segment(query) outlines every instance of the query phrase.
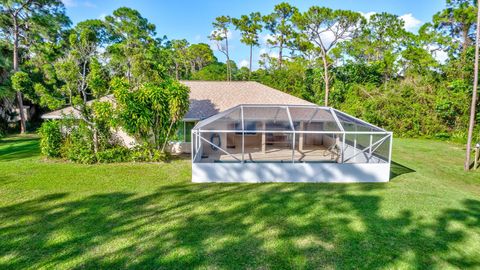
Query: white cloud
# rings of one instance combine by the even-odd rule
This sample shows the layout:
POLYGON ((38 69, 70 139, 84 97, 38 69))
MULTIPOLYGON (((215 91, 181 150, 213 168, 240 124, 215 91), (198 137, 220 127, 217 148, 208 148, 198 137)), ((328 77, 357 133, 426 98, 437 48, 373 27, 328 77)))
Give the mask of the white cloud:
MULTIPOLYGON (((227 33, 227 37, 229 40, 233 39, 234 35, 234 33, 230 30, 229 29, 227 33)), ((212 30, 210 34, 210 36, 216 31, 214 30, 212 30)))
POLYGON ((441 64, 445 64, 449 58, 448 52, 441 47, 438 46, 434 44, 430 44, 423 47, 426 50, 430 52, 434 59, 440 63, 441 64))
POLYGON ((261 48, 259 51, 259 56, 260 58, 263 54, 267 54, 272 58, 278 58, 278 52, 265 48, 261 48))
POLYGON ((62 3, 67 7, 76 7, 77 5, 77 3, 73 0, 62 0, 62 3))
POLYGON ((106 48, 104 47, 99 47, 97 50, 98 53, 100 54, 104 54, 106 52, 106 48))
POLYGON ((448 59, 449 59, 448 52, 444 51, 437 51, 433 54, 435 58, 439 63, 444 64, 445 64, 448 59))
POLYGON ((418 28, 421 24, 422 22, 418 19, 414 17, 412 13, 408 13, 398 17, 404 21, 404 26, 405 30, 412 32, 418 30, 418 28))
POLYGON ((324 45, 327 47, 329 47, 331 43, 335 40, 335 36, 332 31, 328 31, 320 34, 320 36, 324 45))
POLYGON ((249 61, 244 59, 240 61, 238 65, 240 66, 238 67, 248 67, 249 65, 249 61))
POLYGON ((85 1, 83 4, 84 7, 90 8, 94 8, 97 6, 93 3, 88 1, 85 1))
MULTIPOLYGON (((221 41, 220 43, 216 41, 210 40, 210 48, 214 51, 219 51, 218 46, 219 45, 223 48, 225 45, 225 41, 221 41)), ((234 39, 235 35, 233 31, 229 30, 228 29, 227 35, 228 41, 229 39, 229 49, 230 51, 234 49, 235 47, 234 45, 230 43, 231 40, 234 39)), ((210 34, 210 37, 214 32, 214 30, 212 30, 210 34)))
POLYGON ((79 6, 89 8, 95 8, 96 6, 95 4, 89 1, 83 1, 79 2, 75 0, 61 0, 64 5, 68 8, 79 7, 79 6))
MULTIPOLYGON (((210 40, 209 44, 210 48, 214 51, 219 51, 227 49, 226 48, 226 46, 225 41, 221 41, 219 42, 210 40), (221 50, 219 48, 220 45, 221 50)), ((229 43, 228 48, 230 52, 234 51, 236 47, 234 44, 229 43)))
POLYGON ((441 64, 445 64, 446 62, 449 58, 448 52, 440 48, 436 47, 432 45, 428 45, 424 48, 426 49, 429 51, 430 51, 434 58, 436 60, 441 64))
POLYGON ((261 39, 263 43, 264 44, 268 45, 269 44, 268 41, 273 41, 277 38, 273 35, 269 34, 264 34, 266 35, 262 35, 261 38, 261 39))
MULTIPOLYGON (((400 16, 398 17, 404 21, 404 26, 405 30, 413 32, 417 30, 422 23, 419 19, 415 18, 412 13, 408 13, 400 16)), ((377 14, 376 12, 372 11, 368 12, 360 12, 361 15, 368 20, 370 20, 371 16, 377 14)))

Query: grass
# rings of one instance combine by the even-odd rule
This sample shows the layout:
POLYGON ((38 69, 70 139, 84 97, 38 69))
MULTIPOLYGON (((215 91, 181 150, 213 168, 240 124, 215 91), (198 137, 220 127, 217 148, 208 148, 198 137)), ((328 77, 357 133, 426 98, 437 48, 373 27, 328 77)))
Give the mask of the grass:
POLYGON ((260 268, 264 269, 349 268, 367 269, 480 268, 480 172, 465 173, 462 169, 463 150, 459 145, 427 140, 395 139, 391 183, 380 184, 191 184, 190 179, 190 160, 178 160, 165 164, 127 164, 81 165, 55 161, 47 161, 39 156, 38 140, 33 136, 7 138, 0 142, 0 269, 77 269, 81 268, 182 269, 209 269, 260 268))

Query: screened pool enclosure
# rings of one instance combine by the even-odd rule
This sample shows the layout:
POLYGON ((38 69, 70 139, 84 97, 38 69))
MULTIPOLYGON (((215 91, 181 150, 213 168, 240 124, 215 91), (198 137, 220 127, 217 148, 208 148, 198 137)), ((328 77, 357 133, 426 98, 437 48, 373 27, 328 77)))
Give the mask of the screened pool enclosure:
POLYGON ((199 122, 192 130, 192 182, 385 182, 389 180, 391 156, 392 133, 332 108, 312 105, 239 105, 199 122))

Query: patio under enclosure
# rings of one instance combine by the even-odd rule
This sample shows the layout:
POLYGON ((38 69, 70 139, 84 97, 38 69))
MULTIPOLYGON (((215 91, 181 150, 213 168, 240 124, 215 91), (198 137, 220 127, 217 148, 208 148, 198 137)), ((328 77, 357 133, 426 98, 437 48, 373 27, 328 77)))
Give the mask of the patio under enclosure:
POLYGON ((328 107, 321 107, 313 105, 239 105, 199 122, 192 130, 192 182, 388 182, 390 175, 392 133, 335 109, 328 107))

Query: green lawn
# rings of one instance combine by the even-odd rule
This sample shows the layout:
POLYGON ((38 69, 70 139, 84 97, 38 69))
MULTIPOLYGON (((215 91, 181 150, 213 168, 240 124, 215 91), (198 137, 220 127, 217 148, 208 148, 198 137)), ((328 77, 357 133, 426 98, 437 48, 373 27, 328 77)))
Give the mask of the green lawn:
POLYGON ((0 269, 133 268, 137 269, 244 268, 279 269, 327 268, 400 269, 429 268, 480 268, 480 172, 466 173, 462 171, 463 149, 459 145, 442 142, 408 139, 394 139, 394 163, 391 183, 378 184, 191 184, 190 179, 190 160, 177 160, 167 164, 128 164, 82 165, 46 160, 39 156, 38 141, 34 136, 7 138, 0 142, 0 269))

